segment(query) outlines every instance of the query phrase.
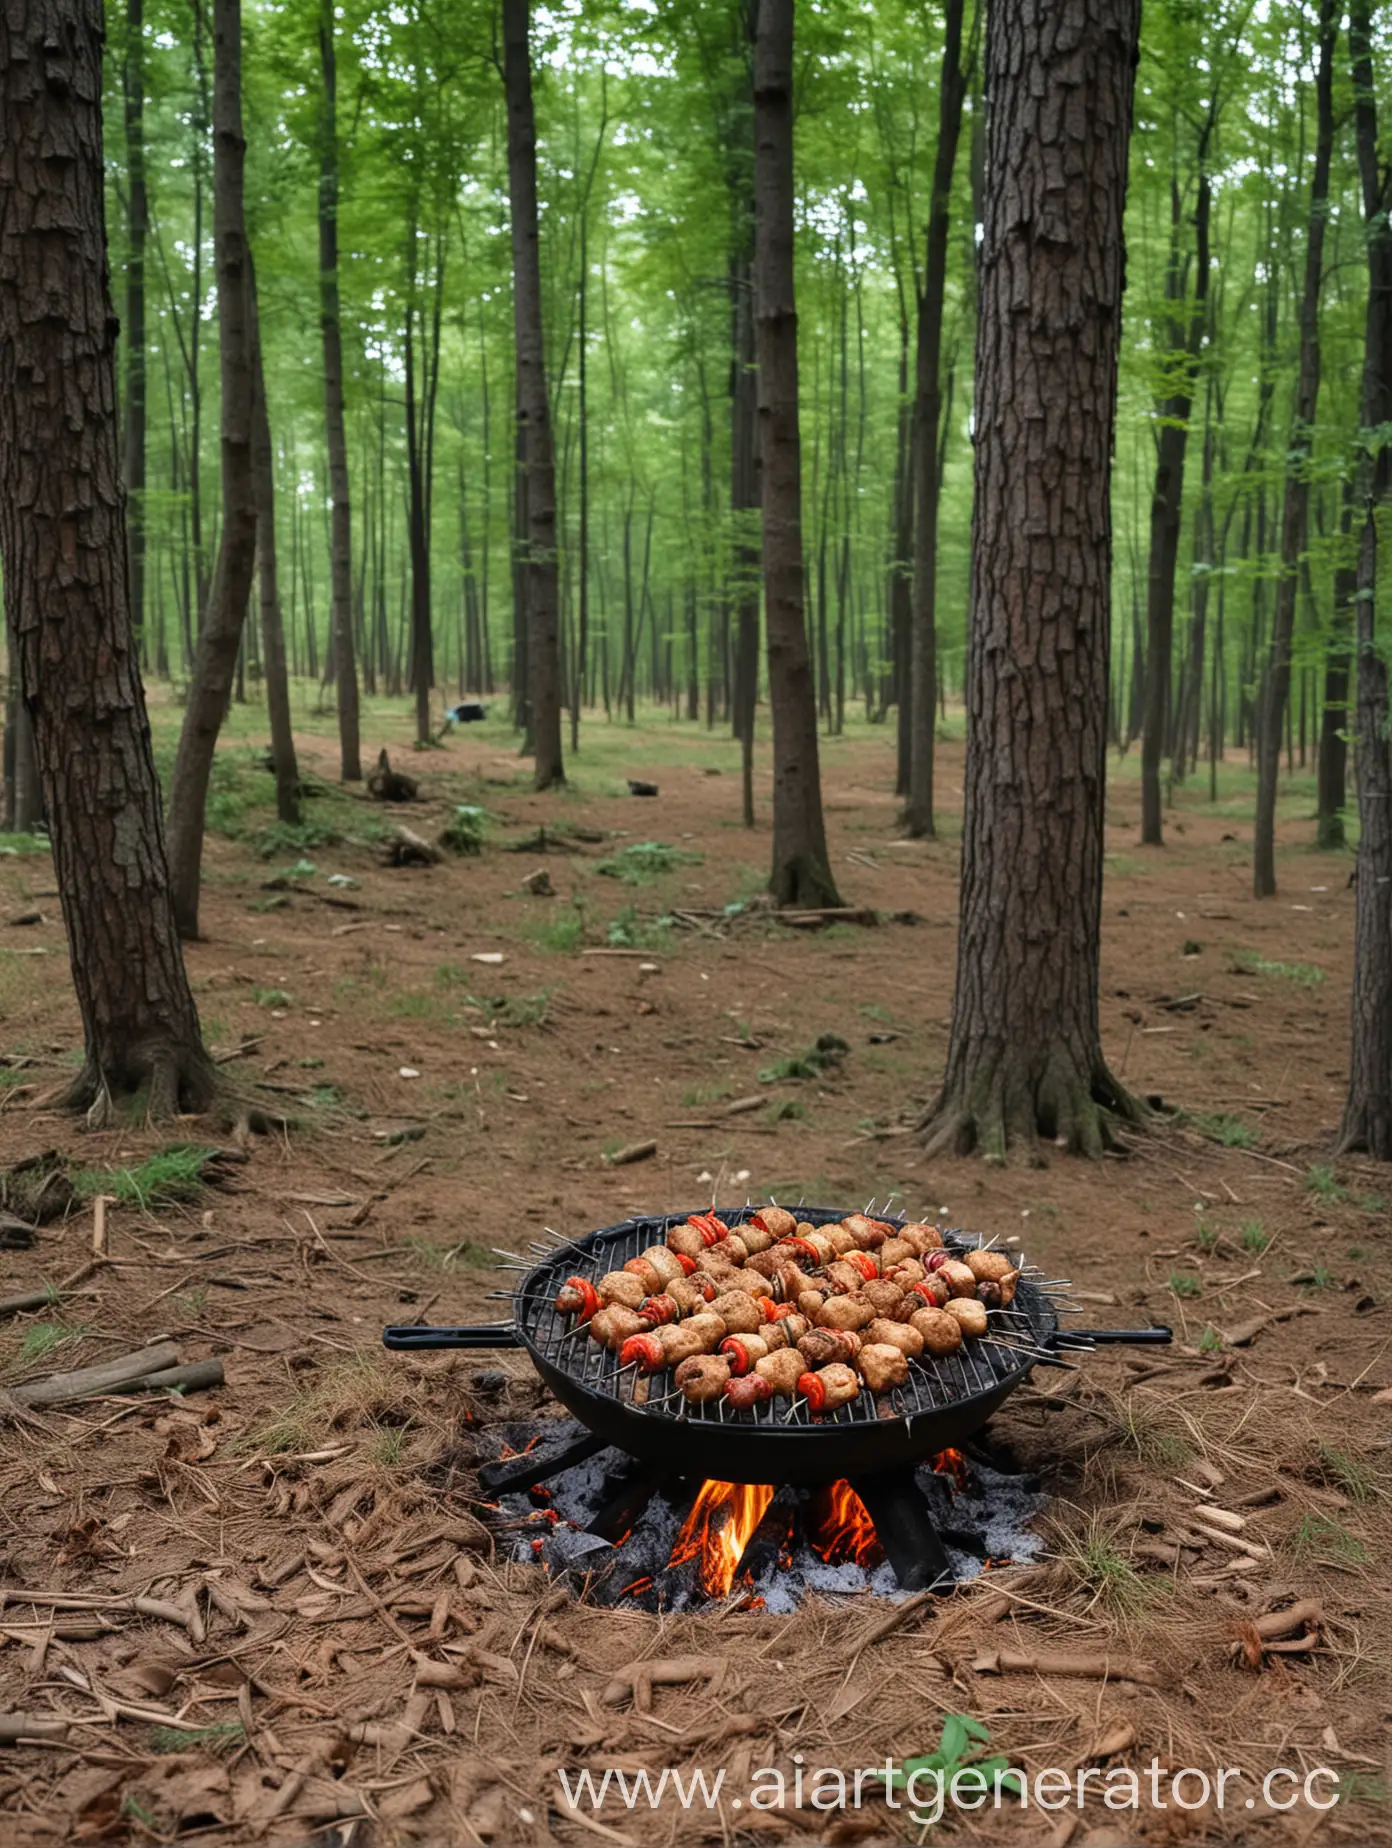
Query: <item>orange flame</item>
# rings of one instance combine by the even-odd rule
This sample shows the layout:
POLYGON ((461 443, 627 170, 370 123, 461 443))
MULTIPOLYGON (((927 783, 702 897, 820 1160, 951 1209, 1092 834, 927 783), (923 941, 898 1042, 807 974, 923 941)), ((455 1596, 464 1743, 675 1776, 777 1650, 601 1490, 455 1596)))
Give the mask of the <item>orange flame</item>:
POLYGON ((964 1454, 956 1449, 948 1448, 937 1454, 933 1460, 933 1468, 938 1473, 949 1475, 959 1490, 967 1486, 970 1475, 970 1467, 964 1454))
POLYGON ((723 1596, 730 1591, 741 1558, 775 1493, 771 1485, 747 1485, 708 1480, 703 1484, 669 1557, 668 1567, 675 1567, 693 1559, 699 1559, 698 1577, 701 1588, 708 1596, 723 1596))
POLYGON ((872 1519, 860 1499, 845 1480, 838 1480, 816 1498, 810 1544, 827 1564, 853 1563, 870 1569, 882 1563, 884 1556, 872 1519))

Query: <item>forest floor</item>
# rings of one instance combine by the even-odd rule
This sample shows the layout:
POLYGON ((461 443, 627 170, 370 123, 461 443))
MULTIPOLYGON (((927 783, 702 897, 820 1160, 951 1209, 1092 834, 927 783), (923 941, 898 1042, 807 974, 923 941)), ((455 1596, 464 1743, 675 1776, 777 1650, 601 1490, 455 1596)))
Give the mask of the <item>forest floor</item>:
MULTIPOLYGON (((969 1842, 1392 1841, 1391 1173, 1328 1154, 1344 1095, 1352 927, 1351 858, 1311 851, 1312 778, 1293 778, 1282 801, 1279 898, 1250 898, 1251 784, 1244 767, 1176 795, 1164 851, 1140 851, 1133 766, 1116 769, 1109 795, 1101 1021, 1112 1069, 1181 1110, 1123 1160, 993 1170, 977 1160, 921 1162, 910 1127, 943 1066, 953 974, 962 748, 943 745, 939 841, 897 840, 888 731, 861 726, 823 749, 834 870, 846 900, 917 920, 797 932, 759 915, 665 925, 675 911, 719 913, 761 886, 769 835, 740 828, 738 760, 728 741, 689 725, 587 726, 572 791, 539 799, 500 721, 413 755, 402 714, 371 707, 364 742, 388 743, 425 798, 397 814, 326 787, 297 835, 276 828, 244 711, 219 757, 199 942, 187 956, 207 1035, 229 1076, 296 1119, 290 1134, 257 1139, 218 1187, 174 1201, 166 1131, 88 1131, 53 1107, 80 1040, 50 862, 42 852, 0 857, 0 1163, 56 1147, 81 1172, 73 1212, 0 1261, 0 1297, 67 1277, 91 1257, 95 1193, 112 1194, 105 1261, 45 1309, 0 1320, 0 1389, 170 1337, 184 1360, 221 1357, 226 1385, 179 1400, 113 1396, 0 1423, 0 1712, 74 1720, 62 1742, 0 1746, 0 1842, 640 1843, 922 1840, 903 1811, 734 1807, 566 1809, 556 1766, 726 1769, 728 1794, 760 1766, 867 1767, 933 1750, 944 1714, 971 1714, 1017 1767, 1241 1767, 1226 1809, 1106 1811, 1095 1784, 1085 1811, 963 1814, 946 1827, 969 1842), (1073 1373, 1041 1373, 997 1414, 991 1435, 1044 1477, 1046 1563, 1027 1578, 992 1572, 869 1643, 885 1603, 810 1599, 791 1619, 729 1605, 665 1617, 589 1606, 490 1548, 469 1463, 471 1420, 537 1411, 538 1391, 522 1355, 387 1355, 385 1322, 494 1320, 492 1247, 518 1248, 544 1224, 573 1233, 647 1211, 776 1196, 858 1208, 893 1191, 917 1214, 1023 1240, 1032 1258, 1089 1293, 1082 1322, 1175 1324, 1173 1350, 1101 1350, 1073 1373), (461 802, 490 811, 483 853, 424 869, 383 866, 382 833, 398 819, 432 839, 461 802), (724 1681, 659 1687, 647 1713, 603 1698, 624 1663, 674 1655, 724 1659, 724 1681), (1274 1766, 1337 1770, 1344 1799, 1333 1811, 1268 1806, 1259 1779, 1274 1766), (1297 1598, 1322 1607, 1313 1644, 1263 1656, 1250 1621, 1297 1598), (1058 1651, 1154 1668, 1143 1681, 989 1670, 1058 1651), (851 1047, 838 1071, 799 1081, 771 1073, 829 1031, 851 1047), (1205 1494, 1246 1525, 1163 1560, 1205 1494), (86 1612, 26 1602, 25 1591, 101 1595, 86 1612), (623 849, 653 840, 679 851, 658 873, 623 849), (176 1622, 119 1603, 134 1594, 177 1605, 176 1622), (559 851, 507 852, 544 824, 559 851), (609 1155, 651 1138, 653 1158, 615 1167, 609 1155), (630 797, 627 776, 659 782, 658 800, 630 797), (556 896, 522 889, 544 867, 556 896)), ((305 723, 304 770, 332 778, 331 721, 305 723)), ((186 1122, 183 1140, 226 1144, 218 1124, 186 1122)), ((166 759, 178 714, 160 711, 156 738, 166 759)))

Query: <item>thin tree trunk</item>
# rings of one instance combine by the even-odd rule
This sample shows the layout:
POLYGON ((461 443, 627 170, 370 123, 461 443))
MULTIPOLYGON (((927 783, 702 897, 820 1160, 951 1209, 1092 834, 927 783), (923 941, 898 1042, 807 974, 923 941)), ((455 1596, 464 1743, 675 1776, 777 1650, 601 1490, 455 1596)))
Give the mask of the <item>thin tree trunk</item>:
POLYGON ((756 229, 754 262, 763 510, 763 557, 769 684, 774 736, 773 849, 770 888, 780 906, 834 906, 840 903, 828 856, 820 786, 816 700, 805 624, 798 393, 798 336, 794 286, 793 57, 795 0, 760 0, 755 57, 756 229))
POLYGON ((241 0, 214 0, 214 231, 218 297, 221 392, 222 521, 217 562, 207 609, 199 634, 169 800, 168 830, 174 911, 181 936, 197 938, 206 797, 217 738, 227 712, 253 576, 256 539, 256 507, 251 458, 253 302, 243 203, 245 145, 241 108, 241 0))
POLYGON ((531 724, 535 749, 535 788, 543 790, 564 782, 561 718, 562 692, 554 445, 546 380, 537 196, 536 145, 529 35, 530 0, 502 0, 508 130, 508 164, 514 287, 514 312, 519 426, 527 485, 526 573, 531 724))
POLYGON ((253 305, 249 312, 254 341, 253 370, 252 459, 256 508, 256 544, 265 681, 278 819, 295 826, 300 822, 300 789, 293 731, 277 564, 274 452, 266 400, 261 345, 255 307, 254 266, 249 257, 247 274, 253 305))
POLYGON ((1140 0, 1018 0, 988 8, 986 89, 991 105, 975 372, 977 405, 967 757, 957 973, 947 1065, 941 1095, 924 1123, 929 1151, 978 1148, 998 1160, 1013 1148, 1036 1161, 1039 1138, 1091 1155, 1103 1151, 1113 1117, 1140 1115, 1102 1059, 1098 1006, 1111 574, 1110 492, 1124 263, 1123 224, 1140 0), (1087 178, 1066 188, 1051 183, 1060 172, 1087 178))
POLYGON ((318 205, 320 310, 326 439, 331 507, 331 629, 339 730, 341 781, 361 780, 359 689, 355 653, 353 615, 351 488, 345 427, 338 240, 339 182, 335 32, 335 14, 332 0, 322 0, 319 28, 323 97, 318 205))
POLYGON ((1358 686, 1356 770, 1361 826, 1357 866, 1350 1083, 1337 1143, 1341 1151, 1363 1151, 1381 1161, 1392 1161, 1392 728, 1385 643, 1377 634, 1377 516, 1387 503, 1391 470, 1386 444, 1373 445, 1374 434, 1392 424, 1392 235, 1387 217, 1392 201, 1392 173, 1380 167, 1368 0, 1353 0, 1348 18, 1355 98, 1355 133, 1363 201, 1369 281, 1360 421, 1364 431, 1357 485, 1362 518, 1358 565, 1356 636, 1358 686))
POLYGON ((966 85, 962 56, 963 0, 946 0, 944 45, 939 83, 938 136, 926 239, 924 282, 918 305, 914 413, 913 417, 915 512, 909 683, 910 731, 909 789, 902 822, 910 838, 934 836, 934 753, 937 713, 937 646, 936 623, 937 544, 941 478, 938 435, 942 418, 941 353, 951 215, 951 196, 966 85))
POLYGON ((1253 849, 1253 892, 1259 898, 1275 895, 1275 816, 1282 730, 1289 697, 1292 641, 1300 563, 1308 539, 1309 466, 1320 385, 1319 311, 1334 129, 1332 70, 1340 13, 1336 0, 1321 0, 1316 85, 1318 126, 1308 222, 1300 321, 1299 368, 1294 413, 1287 451, 1280 573, 1278 577, 1257 737, 1258 781, 1253 849))
POLYGON ((115 317, 107 273, 101 109, 103 17, 99 0, 68 0, 64 6, 5 0, 0 5, 0 172, 5 175, 5 204, 0 216, 0 563, 22 697, 32 724, 44 783, 73 980, 85 1033, 85 1062, 66 1099, 97 1127, 110 1119, 112 1094, 148 1088, 148 1112, 157 1118, 206 1108, 216 1090, 178 943, 163 839, 158 789, 132 622, 116 404, 115 317))
POLYGON ((1344 817, 1347 775, 1347 738, 1350 725, 1349 697, 1358 582, 1357 549, 1361 549, 1361 538, 1356 542, 1351 531, 1355 498, 1353 480, 1344 480, 1340 519, 1339 560, 1334 573, 1332 622, 1325 656, 1317 766, 1317 844, 1322 850, 1337 851, 1346 845, 1344 817))
POLYGON ((1198 194, 1195 218, 1195 282, 1193 303, 1186 320, 1181 318, 1185 290, 1184 267, 1179 248, 1181 209, 1178 181, 1172 177, 1170 247, 1167 274, 1167 370, 1174 383, 1158 406, 1160 427, 1156 439, 1156 466, 1150 516, 1145 683, 1141 776, 1143 845, 1163 845, 1163 798, 1161 768, 1170 729, 1175 584, 1181 532, 1184 476, 1195 371, 1203 335, 1209 278, 1209 232, 1212 190, 1208 172, 1208 131, 1205 127, 1198 146, 1198 194))

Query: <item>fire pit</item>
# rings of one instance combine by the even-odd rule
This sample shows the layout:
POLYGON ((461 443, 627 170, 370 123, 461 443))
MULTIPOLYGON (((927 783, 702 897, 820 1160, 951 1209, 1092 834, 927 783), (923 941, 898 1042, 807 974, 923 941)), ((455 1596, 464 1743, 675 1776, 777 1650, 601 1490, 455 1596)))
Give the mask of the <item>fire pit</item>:
MULTIPOLYGON (((1013 1301, 990 1311, 988 1334, 944 1358, 911 1361, 904 1384, 878 1397, 867 1392, 821 1416, 801 1397, 789 1409, 773 1399, 732 1411, 723 1400, 691 1405, 678 1395, 653 1396, 648 1379, 557 1311, 557 1297, 573 1276, 594 1281, 621 1268, 694 1217, 684 1213, 634 1219, 573 1239, 533 1245, 534 1262, 512 1251, 498 1254, 521 1278, 505 1296, 514 1307, 511 1321, 479 1327, 386 1329, 384 1343, 395 1350, 524 1347, 545 1384, 583 1428, 560 1452, 497 1463, 480 1476, 492 1496, 525 1493, 612 1448, 622 1454, 625 1466, 607 1477, 605 1497, 587 1520, 589 1535, 608 1546, 630 1531, 657 1492, 678 1479, 767 1490, 760 1521, 779 1487, 821 1488, 844 1483, 864 1510, 901 1588, 912 1589, 949 1582, 956 1574, 938 1531, 940 1511, 919 1477, 936 1456, 961 1449, 1037 1365, 1070 1366, 1066 1357, 1105 1342, 1169 1342, 1169 1329, 1087 1331, 1060 1327, 1067 1282, 1045 1279, 1021 1257, 1013 1301)), ((814 1228, 837 1225, 848 1216, 842 1210, 798 1208, 799 1221, 814 1228)), ((983 1244, 958 1230, 939 1234, 948 1251, 964 1255, 983 1244)), ((720 1219, 733 1230, 757 1217, 758 1208, 723 1210, 720 1219)), ((757 1498, 741 1499, 741 1520, 747 1520, 757 1498)))

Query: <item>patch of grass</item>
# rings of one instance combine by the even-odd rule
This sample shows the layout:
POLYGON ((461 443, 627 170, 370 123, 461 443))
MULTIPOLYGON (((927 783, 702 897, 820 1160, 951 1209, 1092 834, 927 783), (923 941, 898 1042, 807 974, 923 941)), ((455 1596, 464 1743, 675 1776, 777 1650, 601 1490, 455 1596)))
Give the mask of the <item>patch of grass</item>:
POLYGON ((1195 1226, 1195 1243, 1203 1253, 1213 1253, 1221 1236, 1220 1229, 1201 1220, 1195 1226))
POLYGON ((1059 1529, 1055 1558, 1065 1566, 1081 1591, 1088 1595, 1087 1611, 1099 1605, 1115 1616, 1125 1618, 1137 1617, 1150 1600, 1150 1589, 1129 1559, 1117 1545, 1115 1536, 1095 1516, 1080 1534, 1059 1529))
POLYGON ((334 1083, 325 1082, 313 1086, 303 1097, 304 1103, 311 1108, 324 1109, 332 1108, 342 1104, 344 1097, 342 1090, 334 1083))
POLYGON ((255 830, 250 838, 251 847, 260 859, 269 860, 292 854, 297 856, 318 848, 341 844, 344 837, 340 829, 325 821, 314 820, 293 824, 276 821, 255 830))
POLYGON ((687 851, 656 841, 631 844, 596 863, 595 872, 633 886, 650 884, 657 878, 681 866, 699 864, 703 858, 701 854, 687 851))
POLYGON ((1268 976, 1287 980, 1306 987, 1315 987, 1327 980, 1327 972, 1315 965, 1299 962, 1286 962, 1271 960, 1250 952, 1241 952, 1235 959, 1232 972, 1243 975, 1268 976))
POLYGON ((606 933, 606 942, 613 947, 641 949, 658 949, 666 947, 670 940, 672 925, 670 920, 663 918, 652 920, 640 919, 634 904, 623 908, 609 924, 606 933))
POLYGON ((369 1427, 375 1434, 385 1427, 409 1424, 413 1409, 409 1399, 418 1389, 397 1369, 388 1368, 373 1354, 361 1353, 325 1371, 319 1379, 305 1386, 290 1403, 250 1429, 239 1441, 239 1447, 263 1455, 281 1455, 321 1447, 331 1433, 369 1427))
POLYGON ((1300 1287, 1322 1289, 1336 1287, 1337 1280, 1332 1272, 1324 1265, 1316 1265, 1291 1280, 1300 1287))
POLYGON ((380 1429, 369 1447, 370 1459, 383 1468, 398 1468, 403 1461, 408 1434, 405 1428, 398 1426, 385 1426, 380 1429))
POLYGON ((413 1252, 427 1268, 449 1272, 457 1269, 486 1270, 495 1267, 497 1260, 489 1249, 468 1239, 449 1247, 438 1245, 422 1238, 411 1238, 406 1241, 407 1248, 413 1252))
POLYGON ((395 1018, 420 1020, 440 1018, 442 1014, 441 1004, 434 996, 420 991, 408 991, 392 998, 389 1007, 390 1014, 395 1018))
POLYGON ((1171 1271, 1168 1278, 1168 1288, 1177 1299, 1188 1300, 1199 1297, 1203 1291, 1203 1280, 1192 1272, 1171 1271))
POLYGON ((1334 1517, 1322 1514, 1306 1514, 1290 1540, 1290 1551, 1299 1563, 1353 1566, 1362 1563, 1367 1557, 1366 1547, 1344 1524, 1334 1517))
POLYGON ((40 854, 48 854, 51 850, 51 843, 48 836, 31 833, 0 833, 0 857, 21 857, 40 854))
POLYGON ((1222 1351, 1224 1344, 1222 1335, 1210 1324, 1205 1328, 1198 1344, 1201 1352, 1208 1353, 1214 1353, 1222 1351))
POLYGON ((758 1072, 758 1081, 765 1085, 785 1080, 815 1078, 827 1071, 839 1068, 850 1048, 844 1040, 832 1033, 824 1033, 805 1053, 784 1058, 758 1072))
POLYGON ((1356 1502, 1367 1503, 1384 1493, 1376 1469, 1358 1452, 1344 1447, 1319 1444, 1317 1448, 1317 1464, 1324 1481, 1340 1489, 1356 1502))
POLYGON ((263 988, 254 988, 252 998, 256 1005, 269 1009, 284 1009, 292 1006, 293 998, 288 991, 279 987, 263 988))
POLYGON ((14 1364, 20 1368, 34 1365, 46 1359, 60 1347, 83 1338, 90 1332, 86 1324, 68 1324, 61 1321, 33 1323, 24 1332, 14 1364))
POLYGON ((1256 1255, 1262 1255, 1271 1245, 1271 1234, 1266 1231, 1260 1220, 1249 1220, 1242 1223, 1240 1230, 1241 1244, 1245 1250, 1256 1255))
POLYGON ((156 1754, 175 1754, 195 1750, 202 1750, 215 1754, 228 1751, 243 1742, 244 1728, 240 1721, 220 1723, 201 1728, 191 1729, 161 1726, 152 1727, 147 1735, 147 1747, 156 1754))
POLYGON ((1225 1113, 1191 1113, 1185 1119, 1205 1137, 1225 1147, 1252 1148, 1258 1139, 1256 1130, 1241 1117, 1225 1113))
POLYGON ((457 805, 452 817, 439 836, 439 845, 460 855, 476 856, 482 853, 489 816, 485 809, 476 805, 457 805))
POLYGON ((101 1193, 113 1197, 118 1205, 148 1210, 153 1207, 198 1200, 206 1186, 202 1171, 217 1154, 214 1149, 194 1144, 170 1144, 135 1167, 80 1170, 71 1177, 78 1197, 87 1200, 101 1193))
POLYGON ((560 912, 529 922, 527 933, 540 949, 556 954, 573 954, 583 945, 586 923, 583 907, 576 905, 568 912, 560 912))
POLYGON ((552 988, 545 988, 533 994, 508 997, 479 997, 471 994, 464 997, 464 1005, 484 1015, 485 1025, 515 1030, 531 1027, 542 1027, 547 1024, 553 992, 552 988))
POLYGON ((1371 1192, 1358 1196, 1357 1203, 1360 1210, 1373 1214, 1383 1214, 1387 1212, 1389 1203, 1385 1195, 1375 1192, 1371 1192))
POLYGON ((1189 1441, 1176 1430, 1162 1407, 1140 1402, 1133 1398, 1114 1401, 1110 1420, 1119 1443, 1140 1461, 1153 1467, 1171 1469, 1183 1467, 1194 1454, 1189 1441))
POLYGON ((1339 1183, 1332 1167, 1326 1164, 1313 1164, 1307 1171, 1305 1184, 1308 1192, 1329 1203, 1337 1203, 1348 1199, 1347 1190, 1339 1183))
POLYGON ((691 1086, 682 1092, 682 1102, 685 1107, 695 1107, 718 1102, 728 1099, 731 1093, 731 1085, 723 1083, 691 1086))
POLYGON ((794 1099, 783 1099, 773 1103, 766 1112, 768 1121, 775 1124, 785 1121, 804 1121, 808 1115, 805 1103, 794 1099))

